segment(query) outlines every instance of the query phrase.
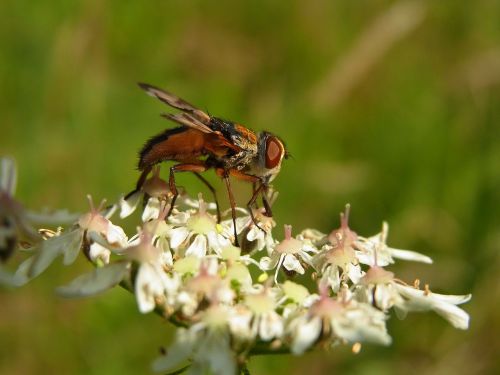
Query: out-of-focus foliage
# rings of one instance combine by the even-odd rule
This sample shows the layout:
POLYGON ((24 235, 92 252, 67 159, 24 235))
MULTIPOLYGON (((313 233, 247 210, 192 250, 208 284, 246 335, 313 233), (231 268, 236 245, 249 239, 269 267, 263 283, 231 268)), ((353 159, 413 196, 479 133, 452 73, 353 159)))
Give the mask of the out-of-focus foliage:
MULTIPOLYGON (((466 309, 471 313, 471 330, 458 332, 432 315, 411 315, 411 324, 392 321, 393 345, 387 348, 365 346, 357 356, 342 347, 329 353, 319 352, 302 357, 254 358, 249 367, 253 373, 287 374, 345 372, 353 374, 400 373, 494 373, 500 344, 499 246, 500 136, 500 1, 483 0, 473 2, 441 1, 248 1, 244 2, 162 1, 138 2, 110 1, 2 1, 0 5, 0 153, 15 157, 20 170, 17 197, 34 209, 43 205, 85 211, 85 193, 113 200, 133 187, 136 177, 136 153, 145 139, 171 125, 157 116, 164 108, 134 86, 138 80, 161 86, 222 117, 237 120, 254 129, 266 129, 283 136, 292 155, 274 184, 281 194, 273 208, 278 222, 288 222, 298 229, 307 226, 329 231, 338 224, 338 213, 348 201, 354 208, 350 224, 364 233, 377 232, 381 219, 390 221, 392 244, 425 252, 435 260, 435 266, 409 265, 396 271, 410 280, 418 273, 431 288, 458 294, 473 293, 473 299, 466 309)), ((158 329, 159 318, 137 314, 133 297, 117 290, 92 301, 63 301, 54 296, 52 290, 73 277, 55 265, 47 276, 16 292, 0 291, 0 373, 143 374, 154 356, 149 348, 169 343, 172 334, 168 326, 158 329)), ((179 182, 194 194, 205 188, 193 176, 179 176, 179 182)), ((238 184, 237 199, 241 205, 249 198, 249 186, 238 184)), ((218 187, 224 187, 211 172, 206 174, 218 187)))

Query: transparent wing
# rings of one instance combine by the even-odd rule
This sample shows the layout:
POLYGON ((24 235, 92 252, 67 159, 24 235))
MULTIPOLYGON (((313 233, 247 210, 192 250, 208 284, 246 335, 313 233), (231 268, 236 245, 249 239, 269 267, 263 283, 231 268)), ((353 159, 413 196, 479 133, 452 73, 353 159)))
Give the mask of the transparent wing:
POLYGON ((197 120, 203 124, 208 125, 210 122, 210 116, 204 112, 182 99, 173 94, 160 89, 154 86, 144 83, 138 83, 139 87, 146 91, 149 95, 157 98, 161 101, 170 106, 181 110, 189 114, 197 120))

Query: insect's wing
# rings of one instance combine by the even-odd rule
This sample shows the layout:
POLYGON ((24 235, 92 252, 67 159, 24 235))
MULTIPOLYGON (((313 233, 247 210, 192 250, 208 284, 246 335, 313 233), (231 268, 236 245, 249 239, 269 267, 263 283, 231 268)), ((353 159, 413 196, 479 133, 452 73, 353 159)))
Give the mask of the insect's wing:
POLYGON ((204 133, 213 133, 214 131, 206 125, 202 123, 194 117, 186 113, 173 114, 167 113, 162 113, 161 116, 177 123, 191 128, 196 129, 204 133))
POLYGON ((200 122, 206 125, 210 124, 210 116, 204 112, 182 99, 170 93, 160 89, 154 86, 144 83, 138 83, 139 87, 146 91, 149 95, 157 98, 161 101, 170 106, 181 110, 191 115, 195 118, 200 122))

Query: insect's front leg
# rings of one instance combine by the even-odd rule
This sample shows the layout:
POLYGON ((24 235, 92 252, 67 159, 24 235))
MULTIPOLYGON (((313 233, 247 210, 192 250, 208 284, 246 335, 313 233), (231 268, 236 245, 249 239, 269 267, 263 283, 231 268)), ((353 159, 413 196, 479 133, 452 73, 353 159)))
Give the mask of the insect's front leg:
MULTIPOLYGON (((254 175, 246 174, 238 170, 230 170, 231 175, 235 176, 239 179, 247 181, 252 182, 253 190, 253 194, 251 198, 247 204, 247 208, 253 223, 261 230, 264 232, 266 231, 261 227, 257 221, 253 212, 253 208, 259 195, 267 190, 268 185, 260 178, 254 175)), ((266 211, 266 216, 272 217, 272 214, 269 203, 266 197, 263 195, 264 204, 266 211)))
POLYGON ((262 200, 265 210, 265 215, 269 217, 273 217, 272 211, 271 209, 271 205, 268 199, 268 197, 269 185, 262 183, 263 188, 262 195, 262 200))
MULTIPOLYGON (((253 213, 253 207, 251 207, 255 204, 259 194, 265 190, 265 186, 261 181, 256 188, 255 190, 254 188, 253 194, 251 198, 247 204, 247 208, 251 217, 252 221, 256 227, 260 229, 261 231, 266 232, 259 224, 256 219, 253 213)), ((266 216, 270 216, 268 215, 267 214, 267 207, 266 209, 266 216)), ((263 201, 264 199, 264 194, 263 196, 263 201)))
POLYGON ((180 172, 187 172, 185 171, 191 172, 198 173, 206 171, 207 167, 202 164, 186 163, 184 164, 179 164, 175 165, 170 168, 169 182, 169 186, 170 190, 173 195, 171 200, 169 212, 167 214, 166 219, 169 217, 174 207, 175 202, 179 194, 178 191, 175 180, 175 173, 180 172))

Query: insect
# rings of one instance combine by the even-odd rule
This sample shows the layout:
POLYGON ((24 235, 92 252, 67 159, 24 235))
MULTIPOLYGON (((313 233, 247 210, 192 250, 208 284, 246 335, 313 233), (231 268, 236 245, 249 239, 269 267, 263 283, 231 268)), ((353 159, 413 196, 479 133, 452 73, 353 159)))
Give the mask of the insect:
POLYGON ((168 129, 150 138, 145 144, 139 153, 138 169, 142 172, 136 185, 136 192, 140 189, 154 166, 164 161, 174 161, 178 163, 171 167, 168 181, 172 196, 169 215, 179 194, 175 180, 175 174, 179 172, 191 172, 205 184, 213 194, 217 209, 217 218, 220 223, 220 211, 215 189, 200 173, 212 168, 224 180, 229 198, 234 228, 235 244, 238 245, 235 221, 236 216, 235 201, 229 176, 253 183, 253 194, 247 205, 253 222, 260 228, 252 212, 252 207, 261 194, 266 216, 273 217, 267 194, 270 183, 280 171, 282 160, 289 155, 282 140, 271 133, 264 131, 257 134, 243 125, 212 116, 197 108, 175 95, 148 84, 139 82, 139 86, 149 94, 171 107, 181 110, 178 114, 162 114, 162 116, 180 125, 179 127, 168 129))

